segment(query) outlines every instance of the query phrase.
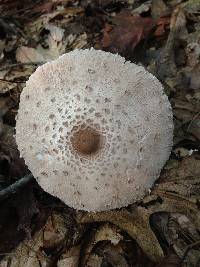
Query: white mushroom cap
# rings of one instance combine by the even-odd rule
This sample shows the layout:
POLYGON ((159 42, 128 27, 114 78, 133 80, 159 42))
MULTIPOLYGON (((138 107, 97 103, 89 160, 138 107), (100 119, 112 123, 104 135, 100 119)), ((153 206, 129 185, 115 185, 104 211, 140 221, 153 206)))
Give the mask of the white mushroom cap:
POLYGON ((159 81, 142 67, 126 61, 121 56, 93 49, 89 50, 75 50, 60 57, 54 61, 47 63, 40 67, 31 75, 21 96, 16 129, 16 138, 19 149, 27 165, 43 189, 53 195, 59 198, 69 206, 78 209, 89 211, 102 211, 122 207, 142 199, 154 183, 170 154, 173 136, 173 118, 170 104, 159 81))

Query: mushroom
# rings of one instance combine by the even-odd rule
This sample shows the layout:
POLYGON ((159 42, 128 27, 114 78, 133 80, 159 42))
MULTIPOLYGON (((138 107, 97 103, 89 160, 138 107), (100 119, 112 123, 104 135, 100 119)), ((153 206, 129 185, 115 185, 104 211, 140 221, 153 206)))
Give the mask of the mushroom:
POLYGON ((94 211, 100 211, 123 207, 140 200, 147 194, 158 177, 163 166, 169 157, 173 141, 173 119, 171 107, 167 97, 164 93, 161 83, 151 74, 142 67, 125 60, 123 57, 106 52, 90 49, 84 50, 75 50, 41 66, 31 75, 21 95, 16 128, 16 139, 20 153, 33 175, 44 190, 60 199, 69 206, 79 210, 94 211))

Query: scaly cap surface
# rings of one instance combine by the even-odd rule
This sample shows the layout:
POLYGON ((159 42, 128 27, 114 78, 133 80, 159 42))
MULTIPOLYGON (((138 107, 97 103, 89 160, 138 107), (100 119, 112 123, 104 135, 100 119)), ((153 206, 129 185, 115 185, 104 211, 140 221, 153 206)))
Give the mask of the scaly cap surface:
POLYGON ((21 95, 16 130, 16 139, 20 152, 30 170, 44 190, 57 197, 73 208, 89 211, 102 211, 121 207, 142 199, 158 177, 161 169, 170 155, 173 136, 173 123, 171 107, 159 81, 142 67, 126 61, 121 56, 101 51, 91 50, 75 50, 39 67, 30 77, 21 95))

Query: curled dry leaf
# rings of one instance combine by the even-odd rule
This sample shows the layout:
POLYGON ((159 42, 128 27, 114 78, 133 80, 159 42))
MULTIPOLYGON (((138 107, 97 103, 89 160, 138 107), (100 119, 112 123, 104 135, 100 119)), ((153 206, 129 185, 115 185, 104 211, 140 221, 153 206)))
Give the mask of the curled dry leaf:
MULTIPOLYGON (((117 227, 106 224, 108 223, 101 225, 97 230, 93 231, 93 232, 89 241, 87 244, 83 244, 82 249, 84 252, 83 251, 83 256, 81 262, 82 266, 83 266, 87 265, 90 260, 91 255, 94 247, 98 242, 105 241, 110 241, 113 245, 117 245, 123 238, 121 234, 120 235, 119 230, 117 227)), ((96 259, 92 259, 93 261, 96 259)))
POLYGON ((112 21, 112 25, 106 24, 103 32, 103 36, 102 43, 104 49, 114 53, 118 53, 123 54, 128 50, 133 51, 137 44, 142 40, 148 37, 148 36, 152 30, 153 26, 153 20, 149 17, 142 17, 138 15, 132 15, 129 11, 125 11, 118 14, 112 21))

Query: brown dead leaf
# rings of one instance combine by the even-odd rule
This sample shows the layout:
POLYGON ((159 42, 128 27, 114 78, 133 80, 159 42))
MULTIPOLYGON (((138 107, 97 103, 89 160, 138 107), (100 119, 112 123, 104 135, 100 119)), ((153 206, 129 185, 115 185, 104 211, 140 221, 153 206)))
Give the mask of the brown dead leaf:
POLYGON ((152 3, 151 9, 151 13, 152 17, 156 19, 160 17, 167 16, 165 15, 169 14, 170 10, 169 9, 163 0, 153 0, 152 3))
MULTIPOLYGON (((110 266, 121 267, 128 267, 130 266, 127 262, 126 258, 121 248, 122 247, 116 247, 113 245, 109 243, 98 250, 100 250, 99 254, 104 257, 105 262, 107 262, 112 265, 110 266)), ((90 265, 85 265, 88 267, 90 267, 90 265)), ((94 267, 96 266, 94 265, 93 265, 94 267)))
POLYGON ((102 265, 103 257, 101 257, 95 254, 92 254, 90 257, 88 262, 86 266, 84 267, 93 267, 93 266, 97 267, 101 267, 102 265))
POLYGON ((36 66, 27 64, 28 65, 18 64, 13 64, 9 65, 5 64, 0 70, 0 94, 3 94, 11 90, 13 90, 17 93, 18 92, 23 88, 24 84, 24 83, 27 79, 33 72, 35 70, 36 66))
POLYGON ((43 54, 38 51, 39 49, 36 50, 36 49, 30 47, 22 46, 17 49, 16 56, 17 61, 22 63, 39 62, 43 62, 45 60, 43 54))
POLYGON ((31 20, 25 24, 25 30, 28 34, 28 35, 32 36, 38 41, 39 41, 38 36, 39 38, 38 33, 42 31, 48 24, 53 24, 57 26, 58 27, 65 28, 69 23, 73 22, 74 18, 77 16, 81 16, 85 13, 84 12, 83 8, 74 6, 75 7, 72 7, 57 9, 51 12, 43 14, 36 19, 35 20, 31 20))
POLYGON ((8 266, 13 267, 21 267, 30 266, 32 267, 49 266, 50 260, 45 254, 41 252, 40 248, 41 248, 43 244, 42 240, 43 236, 42 235, 42 231, 39 231, 34 237, 34 239, 27 239, 23 242, 20 243, 20 244, 11 254, 4 258, 4 262, 6 267, 8 266))
POLYGON ((177 36, 180 40, 185 35, 187 35, 186 22, 186 16, 184 11, 179 5, 173 12, 171 17, 170 26, 170 30, 177 34, 179 36, 177 36))
POLYGON ((200 63, 193 68, 192 69, 188 75, 189 79, 190 77, 190 82, 189 87, 194 90, 199 90, 200 88, 200 74, 199 76, 200 70, 200 63))
POLYGON ((175 254, 174 253, 167 255, 161 262, 158 266, 157 264, 156 267, 180 267, 181 261, 181 259, 175 254))
POLYGON ((170 18, 168 17, 162 17, 158 19, 157 23, 156 27, 157 25, 156 31, 155 29, 154 35, 157 37, 159 37, 165 34, 166 30, 169 28, 170 18))
POLYGON ((148 37, 153 27, 153 20, 149 17, 142 17, 138 15, 133 15, 127 11, 123 11, 116 16, 113 20, 112 25, 106 24, 103 32, 103 36, 102 43, 104 49, 114 53, 119 53, 124 54, 128 49, 133 51, 137 44, 142 40, 148 37))
POLYGON ((187 62, 187 66, 192 67, 194 67, 199 64, 200 54, 200 44, 197 42, 189 42, 189 43, 186 48, 187 62))
POLYGON ((184 11, 181 7, 177 7, 173 12, 170 21, 170 33, 169 33, 167 41, 165 45, 159 52, 157 56, 155 66, 156 64, 156 77, 160 79, 162 81, 170 77, 170 78, 176 76, 177 72, 177 67, 175 63, 175 44, 177 40, 183 40, 187 35, 186 23, 186 19, 184 11))
POLYGON ((40 13, 38 14, 50 13, 52 11, 53 7, 55 4, 54 2, 45 2, 47 3, 42 3, 38 5, 37 5, 32 9, 33 13, 40 13))
POLYGON ((159 189, 159 190, 171 192, 174 192, 183 196, 192 196, 199 197, 200 183, 200 161, 194 156, 196 155, 192 155, 192 156, 184 158, 181 162, 179 162, 177 166, 172 168, 172 169, 166 171, 161 175, 159 184, 155 187, 159 189))
POLYGON ((79 249, 81 249, 80 245, 78 245, 66 250, 61 256, 61 257, 58 261, 56 266, 59 267, 76 267, 80 266, 79 263, 79 258, 81 250, 79 249))
POLYGON ((87 265, 90 258, 91 257, 93 248, 95 247, 97 243, 104 241, 108 241, 115 246, 123 239, 123 237, 119 232, 120 230, 116 227, 114 225, 110 225, 107 223, 102 225, 98 228, 98 229, 92 232, 91 237, 88 243, 87 244, 83 244, 82 250, 84 251, 84 254, 81 261, 82 266, 90 266, 88 265, 87 265))
POLYGON ((65 227, 64 220, 62 217, 56 214, 52 214, 48 219, 46 224, 44 228, 43 235, 43 247, 46 249, 54 249, 54 250, 60 246, 64 243, 64 239, 67 231, 65 227))

